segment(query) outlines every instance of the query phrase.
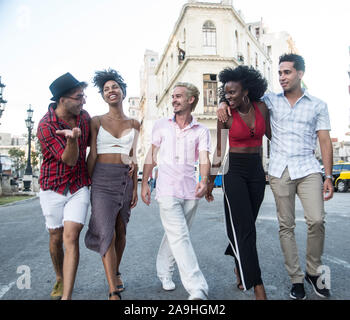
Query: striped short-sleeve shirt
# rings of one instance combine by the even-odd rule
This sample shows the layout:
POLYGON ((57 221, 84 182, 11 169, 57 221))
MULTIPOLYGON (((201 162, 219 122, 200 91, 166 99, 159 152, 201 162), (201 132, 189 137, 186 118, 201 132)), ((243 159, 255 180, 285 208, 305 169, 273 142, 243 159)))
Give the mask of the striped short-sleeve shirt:
POLYGON ((315 152, 317 140, 317 132, 321 130, 331 130, 327 104, 321 100, 312 96, 305 90, 303 95, 292 108, 283 93, 276 94, 272 93, 267 94, 262 98, 269 110, 272 135, 271 146, 271 151, 268 171, 270 175, 279 178, 281 177, 284 170, 287 167, 292 180, 304 177, 312 173, 321 172, 320 164, 315 156, 315 152))

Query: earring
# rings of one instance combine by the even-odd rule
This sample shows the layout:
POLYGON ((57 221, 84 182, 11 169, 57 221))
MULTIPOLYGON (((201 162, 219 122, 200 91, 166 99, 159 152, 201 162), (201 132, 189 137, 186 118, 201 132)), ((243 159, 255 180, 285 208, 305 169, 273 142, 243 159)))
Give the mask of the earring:
POLYGON ((247 105, 250 103, 250 100, 248 96, 244 96, 242 100, 243 100, 244 104, 247 105))

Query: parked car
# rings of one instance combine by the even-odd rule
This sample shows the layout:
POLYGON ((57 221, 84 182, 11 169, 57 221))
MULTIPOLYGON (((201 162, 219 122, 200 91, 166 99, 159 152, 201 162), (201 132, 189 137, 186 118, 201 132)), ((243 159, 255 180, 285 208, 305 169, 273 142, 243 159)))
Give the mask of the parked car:
MULTIPOLYGON (((342 171, 350 171, 350 162, 338 162, 333 165, 332 171, 333 181, 333 185, 336 192, 337 190, 338 187, 336 182, 340 175, 342 171)), ((323 181, 324 179, 324 174, 325 176, 324 168, 322 168, 322 169, 323 181)))
POLYGON ((338 179, 339 176, 342 171, 350 171, 350 162, 340 162, 333 165, 332 173, 334 180, 338 179))
POLYGON ((347 192, 350 186, 350 171, 342 171, 341 173, 340 171, 339 177, 335 180, 334 184, 336 191, 341 192, 347 192))

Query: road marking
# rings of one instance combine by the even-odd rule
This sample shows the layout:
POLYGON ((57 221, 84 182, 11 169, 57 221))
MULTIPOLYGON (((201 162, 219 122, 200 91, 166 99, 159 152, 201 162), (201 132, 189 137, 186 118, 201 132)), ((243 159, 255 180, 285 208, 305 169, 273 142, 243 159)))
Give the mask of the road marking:
POLYGON ((323 257, 327 260, 336 264, 344 266, 346 268, 350 269, 350 264, 346 261, 339 259, 338 258, 327 255, 326 255, 323 257))
MULTIPOLYGON (((278 220, 276 216, 258 216, 258 218, 256 219, 261 220, 269 220, 276 221, 278 220)), ((296 218, 295 221, 301 222, 305 222, 305 219, 303 218, 296 218)))
POLYGON ((0 286, 0 300, 16 283, 16 281, 12 282, 8 285, 2 286, 0 286))
POLYGON ((19 224, 24 224, 28 222, 2 222, 4 223, 0 223, 0 225, 5 225, 14 224, 18 225, 19 224))

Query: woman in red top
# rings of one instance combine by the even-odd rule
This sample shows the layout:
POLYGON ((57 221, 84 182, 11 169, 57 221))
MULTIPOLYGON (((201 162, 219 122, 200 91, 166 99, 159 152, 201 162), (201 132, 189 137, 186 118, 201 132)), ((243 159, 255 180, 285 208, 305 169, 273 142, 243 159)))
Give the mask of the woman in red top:
POLYGON ((253 287, 256 299, 267 299, 261 276, 256 246, 256 232, 255 223, 259 209, 264 197, 265 185, 265 175, 261 160, 262 140, 264 134, 270 139, 270 127, 268 110, 265 104, 260 100, 267 88, 267 82, 258 71, 251 67, 240 66, 234 69, 226 68, 218 76, 222 84, 220 91, 221 100, 229 105, 232 115, 226 123, 217 122, 217 147, 213 157, 212 173, 208 187, 207 200, 213 201, 212 191, 215 179, 225 154, 227 135, 228 135, 230 148, 224 166, 223 185, 226 227, 229 244, 224 254, 234 256, 236 265, 235 271, 237 278, 237 287, 241 290, 247 290, 253 287))

